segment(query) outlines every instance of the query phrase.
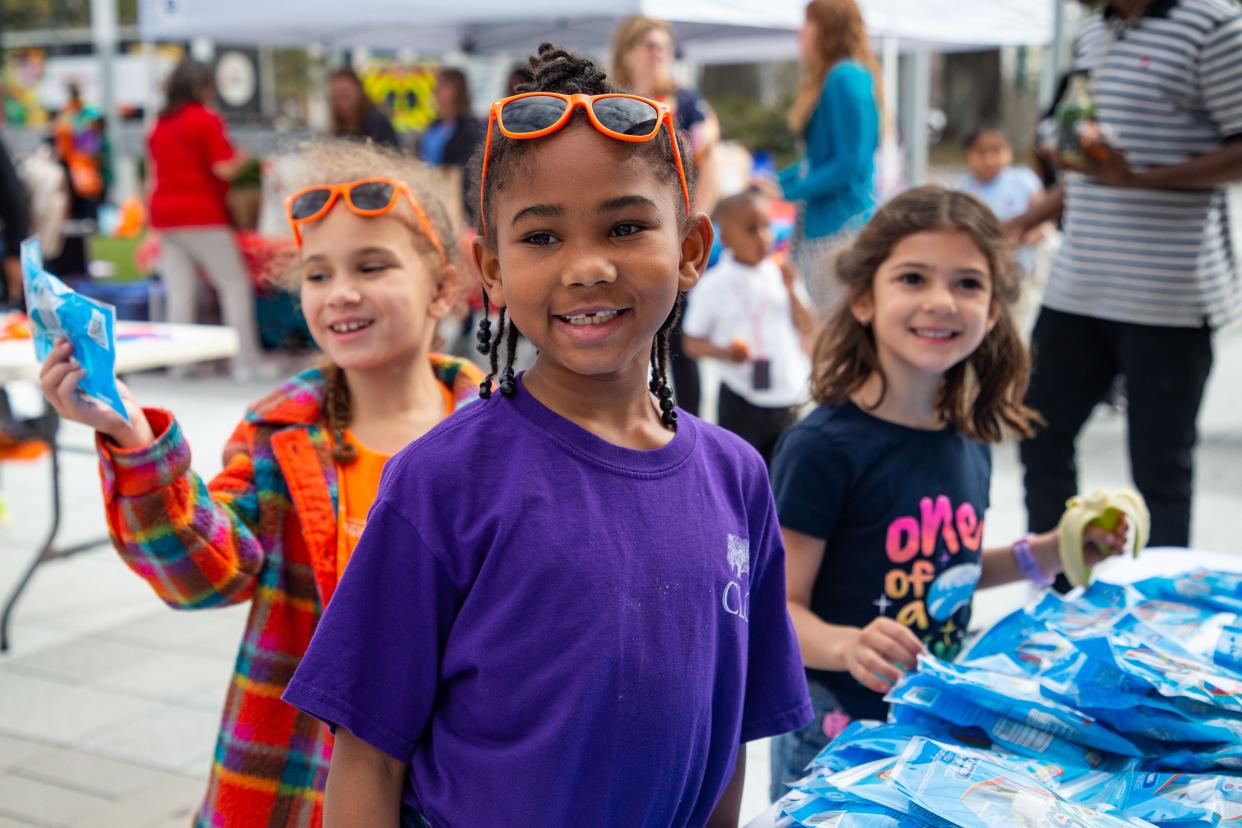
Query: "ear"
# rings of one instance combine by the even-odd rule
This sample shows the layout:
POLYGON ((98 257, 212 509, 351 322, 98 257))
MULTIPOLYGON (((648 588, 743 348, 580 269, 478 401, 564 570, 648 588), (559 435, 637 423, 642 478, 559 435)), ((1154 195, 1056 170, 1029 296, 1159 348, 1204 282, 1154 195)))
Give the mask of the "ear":
POLYGON ((491 305, 499 308, 505 306, 498 251, 494 245, 490 244, 481 236, 476 236, 472 241, 471 257, 480 275, 491 305))
POLYGON ((679 268, 678 291, 683 292, 690 290, 697 282, 706 269, 710 256, 715 235, 713 226, 708 216, 703 213, 696 213, 688 219, 686 232, 681 241, 681 254, 679 268))
POLYGON ((428 316, 437 320, 443 319, 449 312, 455 303, 458 295, 458 279, 456 266, 447 264, 440 267, 436 274, 431 301, 428 307, 428 316))
POLYGON ((989 309, 987 325, 987 332, 990 333, 998 322, 1002 313, 1002 304, 994 298, 989 309))
POLYGON ((864 326, 870 325, 874 319, 875 311, 874 306, 874 302, 870 289, 861 294, 851 302, 850 307, 851 313, 858 322, 864 326))

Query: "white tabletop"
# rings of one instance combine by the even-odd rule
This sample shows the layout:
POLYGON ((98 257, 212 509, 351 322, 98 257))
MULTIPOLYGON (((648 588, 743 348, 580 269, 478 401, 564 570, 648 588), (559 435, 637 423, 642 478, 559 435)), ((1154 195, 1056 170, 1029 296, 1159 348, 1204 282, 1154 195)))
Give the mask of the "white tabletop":
MULTIPOLYGON (((122 374, 234 357, 238 354, 239 340, 236 331, 224 326, 190 325, 117 321, 116 326, 116 374, 122 374)), ((40 366, 35 357, 33 341, 29 339, 0 340, 0 382, 16 380, 36 380, 40 366)))
MULTIPOLYGON (((1093 575, 1100 580, 1112 583, 1131 583, 1151 577, 1173 575, 1197 568, 1204 568, 1233 572, 1242 572, 1242 554, 1232 554, 1180 548, 1151 548, 1141 552, 1137 559, 1117 557, 1106 560, 1095 568, 1093 575)), ((746 828, 783 828, 794 823, 790 819, 781 820, 778 806, 774 804, 744 827, 746 828)))

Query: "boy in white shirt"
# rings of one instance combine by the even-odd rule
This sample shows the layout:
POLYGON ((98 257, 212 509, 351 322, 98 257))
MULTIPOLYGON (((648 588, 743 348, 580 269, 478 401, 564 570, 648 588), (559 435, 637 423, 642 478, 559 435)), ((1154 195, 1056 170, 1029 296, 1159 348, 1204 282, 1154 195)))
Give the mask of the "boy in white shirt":
POLYGON ((795 421, 797 408, 808 399, 810 363, 804 342, 810 340, 816 320, 804 290, 790 263, 778 265, 771 256, 773 236, 763 199, 757 192, 749 191, 721 200, 713 214, 726 252, 688 296, 688 305, 682 325, 684 350, 690 357, 720 359, 721 383, 718 406, 718 424, 747 440, 769 462, 782 431, 795 421))

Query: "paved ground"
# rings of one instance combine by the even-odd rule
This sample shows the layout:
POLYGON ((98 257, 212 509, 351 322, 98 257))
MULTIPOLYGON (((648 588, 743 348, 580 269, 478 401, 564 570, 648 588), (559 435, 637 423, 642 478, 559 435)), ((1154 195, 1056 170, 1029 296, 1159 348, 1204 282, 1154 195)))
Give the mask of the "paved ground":
MULTIPOLYGON (((14 652, 0 658, 0 826, 77 826, 138 828, 186 825, 203 788, 226 682, 244 618, 244 608, 186 614, 166 610, 107 547, 42 567, 18 609, 13 626, 14 652)), ((1219 340, 1217 363, 1202 422, 1194 544, 1224 553, 1242 550, 1242 336, 1219 340)), ((261 395, 263 388, 219 380, 176 381, 150 374, 132 383, 141 400, 175 408, 197 453, 194 465, 208 475, 220 468, 218 452, 244 405, 261 395)), ((44 530, 48 479, 45 463, 5 466, 0 472, 0 489, 10 508, 9 522, 0 527, 0 591, 15 581, 44 530)), ((1114 414, 1101 409, 1080 442, 1085 485, 1125 482, 1124 422, 1114 414)), ((70 515, 63 536, 69 542, 102 534, 103 526, 95 464, 89 456, 66 460, 66 501, 70 515)), ((1020 478, 1012 446, 997 451, 987 537, 993 543, 1008 542, 1024 529, 1020 478)), ((765 805, 767 749, 752 745, 744 817, 753 816, 765 805)), ((976 620, 985 624, 1027 598, 1025 586, 982 593, 976 620)), ((71 426, 63 431, 66 442, 87 446, 90 434, 71 426)))

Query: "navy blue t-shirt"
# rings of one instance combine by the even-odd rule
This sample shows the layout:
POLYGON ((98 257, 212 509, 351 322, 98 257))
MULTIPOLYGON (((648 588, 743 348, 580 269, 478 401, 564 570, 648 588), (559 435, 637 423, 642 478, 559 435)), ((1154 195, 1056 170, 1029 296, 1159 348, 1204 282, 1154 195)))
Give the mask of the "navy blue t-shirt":
MULTIPOLYGON (((971 613, 971 599, 979 577, 984 517, 989 501, 991 449, 948 428, 936 431, 917 430, 880 420, 848 402, 837 406, 821 406, 783 435, 773 459, 772 480, 781 527, 826 540, 825 556, 812 590, 811 609, 827 623, 862 627, 882 613, 907 625, 936 656, 951 660, 960 651, 971 613)), ((827 686, 850 718, 886 718, 887 708, 880 695, 863 687, 847 672, 808 670, 808 677, 827 686)))

